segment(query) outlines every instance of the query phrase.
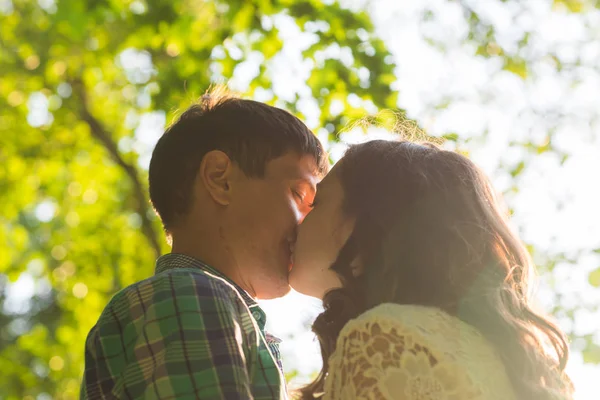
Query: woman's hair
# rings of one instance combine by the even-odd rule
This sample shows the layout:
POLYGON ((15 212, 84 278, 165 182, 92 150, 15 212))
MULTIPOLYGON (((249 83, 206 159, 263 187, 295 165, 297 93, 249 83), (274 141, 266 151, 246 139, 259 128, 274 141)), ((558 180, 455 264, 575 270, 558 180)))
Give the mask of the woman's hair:
POLYGON ((356 218, 355 228, 331 268, 340 276, 343 287, 329 291, 323 298, 324 311, 314 322, 313 329, 320 341, 324 366, 314 382, 299 390, 303 399, 312 399, 324 389, 324 381, 328 371, 328 360, 333 351, 341 329, 351 319, 381 303, 410 304, 437 307, 476 327, 497 349, 519 399, 542 400, 569 397, 573 386, 564 371, 568 357, 568 345, 564 332, 541 313, 532 309, 530 298, 530 277, 533 271, 532 261, 523 244, 509 226, 498 199, 485 175, 469 159, 455 152, 443 150, 432 144, 375 140, 350 147, 336 170, 344 191, 344 212, 356 218), (358 257, 364 265, 362 276, 354 276, 349 265, 358 257))

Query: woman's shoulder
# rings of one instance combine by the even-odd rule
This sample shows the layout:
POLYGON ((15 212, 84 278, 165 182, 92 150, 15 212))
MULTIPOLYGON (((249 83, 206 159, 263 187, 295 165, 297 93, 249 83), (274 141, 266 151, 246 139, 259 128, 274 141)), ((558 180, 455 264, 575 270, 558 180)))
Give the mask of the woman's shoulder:
POLYGON ((364 312, 354 319, 357 320, 366 320, 376 316, 384 319, 393 320, 398 320, 411 319, 415 317, 440 317, 445 318, 451 316, 439 308, 419 305, 400 304, 392 303, 382 303, 364 312))
POLYGON ((330 360, 333 369, 353 361, 360 364, 361 357, 375 365, 383 365, 380 360, 388 360, 394 368, 416 379, 420 374, 431 375, 432 379, 441 376, 452 375, 456 388, 461 388, 462 394, 471 393, 463 398, 484 399, 509 399, 513 398, 511 385, 500 357, 495 349, 476 328, 449 314, 438 308, 413 305, 381 304, 365 312, 346 324, 340 333, 334 355, 330 360))
POLYGON ((478 335, 478 331, 473 327, 465 323, 459 319, 438 308, 418 305, 404 305, 392 303, 385 303, 374 307, 366 311, 347 323, 344 329, 350 329, 365 325, 370 325, 376 322, 383 327, 387 327, 402 328, 402 330, 417 330, 427 336, 435 335, 443 333, 447 334, 449 329, 453 331, 458 329, 467 333, 478 335))
POLYGON ((377 306, 365 312, 346 324, 340 334, 339 340, 350 337, 357 337, 356 333, 360 333, 361 341, 365 338, 393 338, 419 348, 426 348, 441 359, 451 360, 465 366, 487 365, 491 368, 498 369, 505 369, 498 353, 493 345, 473 326, 438 308, 415 305, 403 305, 386 303, 377 306))
POLYGON ((488 356, 495 351, 493 347, 481 333, 475 327, 448 313, 441 309, 434 307, 415 305, 405 305, 390 303, 383 303, 368 310, 346 324, 340 335, 344 335, 344 331, 371 329, 375 326, 386 332, 393 331, 404 336, 408 336, 443 351, 454 352, 464 350, 475 355, 479 354, 488 356))

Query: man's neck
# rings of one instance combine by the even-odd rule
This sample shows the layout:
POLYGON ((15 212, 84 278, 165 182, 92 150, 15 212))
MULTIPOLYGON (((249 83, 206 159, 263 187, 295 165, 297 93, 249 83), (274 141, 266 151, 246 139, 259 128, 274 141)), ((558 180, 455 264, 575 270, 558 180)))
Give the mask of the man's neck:
POLYGON ((194 234, 183 234, 183 232, 173 232, 173 238, 172 253, 183 254, 194 258, 217 270, 244 290, 252 297, 256 299, 256 294, 251 285, 242 275, 240 267, 229 250, 224 240, 214 240, 213 238, 220 238, 220 235, 205 234, 199 234, 199 231, 194 234))

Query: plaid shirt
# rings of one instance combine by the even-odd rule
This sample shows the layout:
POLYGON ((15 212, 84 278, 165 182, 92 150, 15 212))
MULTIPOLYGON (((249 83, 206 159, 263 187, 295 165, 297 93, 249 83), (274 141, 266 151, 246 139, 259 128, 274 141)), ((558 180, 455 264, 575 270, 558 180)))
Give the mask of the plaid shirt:
POLYGON ((85 352, 85 370, 81 390, 81 398, 98 399, 116 398, 141 399, 286 399, 285 382, 282 371, 278 346, 279 340, 264 331, 266 319, 265 314, 247 293, 220 273, 197 260, 181 254, 167 254, 157 260, 155 276, 127 287, 114 296, 87 337, 85 352))

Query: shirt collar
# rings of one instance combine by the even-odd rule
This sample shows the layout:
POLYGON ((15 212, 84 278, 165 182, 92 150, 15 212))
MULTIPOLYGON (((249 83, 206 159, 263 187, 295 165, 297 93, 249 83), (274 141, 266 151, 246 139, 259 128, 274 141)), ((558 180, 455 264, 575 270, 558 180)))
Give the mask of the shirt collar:
POLYGON ((258 304, 250 295, 250 294, 218 270, 193 257, 184 254, 176 253, 169 253, 158 258, 156 262, 155 273, 156 274, 175 268, 196 268, 204 271, 223 279, 232 285, 239 293, 248 307, 252 310, 252 314, 259 323, 262 321, 263 326, 266 319, 264 312, 258 305, 258 304), (255 313, 258 311, 261 318, 257 318, 258 314, 255 313))

